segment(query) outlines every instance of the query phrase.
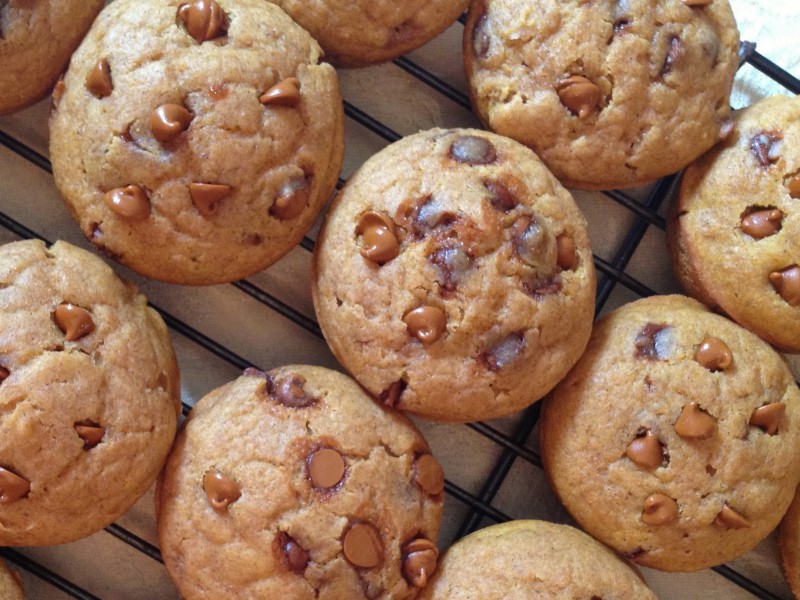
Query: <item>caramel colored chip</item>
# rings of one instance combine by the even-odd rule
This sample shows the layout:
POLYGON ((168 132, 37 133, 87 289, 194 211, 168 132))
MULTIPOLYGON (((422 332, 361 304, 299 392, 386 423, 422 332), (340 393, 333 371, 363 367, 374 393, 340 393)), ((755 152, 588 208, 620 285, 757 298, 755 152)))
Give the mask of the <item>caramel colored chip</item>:
POLYGON ((403 575, 410 585, 417 588, 424 588, 427 584, 429 578, 436 569, 439 552, 435 544, 431 541, 425 538, 418 538, 406 544, 402 549, 403 555, 403 575))
POLYGON ((301 215, 307 204, 310 188, 310 181, 305 177, 296 177, 286 182, 279 190, 269 210, 269 214, 281 220, 286 220, 293 219, 301 215))
POLYGON ((103 98, 109 96, 113 90, 113 85, 110 67, 107 60, 102 59, 94 66, 87 76, 86 81, 87 88, 96 98, 103 98))
POLYGON ((308 473, 312 483, 315 488, 329 488, 338 484, 342 479, 344 475, 346 467, 345 461, 341 454, 333 449, 327 448, 323 448, 310 455, 307 459, 307 465, 308 473))
POLYGON ((707 6, 711 4, 712 0, 683 0, 684 4, 691 7, 700 7, 707 6))
POLYGON ((447 318, 443 310, 437 307, 426 305, 417 308, 404 315, 403 320, 407 326, 409 333, 420 341, 426 344, 430 344, 438 340, 446 330, 447 318))
POLYGON ((146 194, 142 188, 136 185, 129 185, 127 186, 110 190, 104 194, 104 201, 108 208, 120 217, 134 221, 140 221, 145 220, 150 216, 151 208, 150 202, 146 194))
POLYGON ((173 103, 169 103, 161 105, 154 110, 150 118, 150 126, 154 137, 161 142, 168 142, 173 140, 189 127, 193 117, 192 113, 182 105, 173 103))
POLYGON ((220 202, 231 194, 232 190, 230 186, 222 184, 198 183, 192 183, 188 186, 191 199, 193 203, 201 214, 206 217, 211 217, 217 214, 220 202))
POLYGON ((360 235, 362 239, 360 250, 361 255, 367 259, 382 265, 396 257, 399 253, 399 243, 393 221, 384 213, 373 211, 368 211, 362 215, 356 227, 356 235, 360 235))
POLYGON ((769 435, 775 435, 778 431, 780 423, 786 411, 786 405, 782 402, 777 402, 764 405, 754 410, 749 421, 749 425, 761 428, 769 435))
POLYGON ((444 474, 441 466, 437 460, 430 454, 423 454, 417 458, 414 464, 414 478, 417 485, 425 492, 430 495, 434 496, 442 493, 444 489, 444 474))
POLYGON ((178 18, 183 22, 188 33, 199 43, 217 38, 225 34, 227 27, 227 22, 225 14, 216 0, 195 0, 192 2, 183 4, 178 7, 178 18))
POLYGON ((51 109, 56 109, 60 103, 66 90, 62 75, 57 82, 53 90, 51 98, 51 109))
POLYGON ((343 551, 346 559, 356 567, 371 568, 378 566, 383 560, 383 548, 379 532, 374 526, 366 523, 356 523, 351 526, 345 534, 342 543, 343 551))
POLYGON ((741 231, 754 239, 759 240, 775 234, 781 229, 783 214, 779 209, 766 209, 753 212, 743 217, 741 221, 741 231))
POLYGON ((94 448, 103 440, 105 433, 105 429, 96 422, 87 419, 73 423, 77 434, 84 442, 83 450, 88 450, 94 448))
POLYGON ((564 234, 563 234, 556 237, 557 251, 557 263, 560 268, 564 270, 572 270, 577 264, 577 249, 574 240, 570 237, 564 234))
POLYGON ((30 484, 27 480, 7 469, 0 467, 0 505, 10 504, 23 498, 30 492, 30 484))
POLYGON ((694 439, 703 439, 711 436, 716 429, 716 419, 701 409, 697 403, 693 402, 684 406, 674 426, 676 433, 683 438, 694 439))
POLYGON ((209 502, 214 510, 221 511, 225 509, 231 504, 237 501, 242 495, 239 486, 231 479, 218 471, 214 470, 206 473, 203 480, 203 488, 207 496, 209 502))
POLYGON ((789 178, 786 184, 790 196, 794 199, 800 199, 800 175, 794 175, 793 177, 789 178))
POLYGON ((449 156, 457 162, 470 165, 483 165, 493 163, 497 158, 497 154, 494 145, 487 139, 480 136, 468 135, 460 136, 450 145, 449 156))
POLYGON ((300 102, 301 98, 299 89, 301 84, 298 79, 294 77, 289 77, 279 82, 271 87, 263 94, 259 97, 259 101, 265 105, 275 105, 293 107, 297 106, 300 102))
POLYGON ((309 553, 299 545, 294 539, 284 532, 280 532, 277 538, 277 542, 284 560, 289 569, 295 573, 302 574, 308 566, 309 560, 309 553))
POLYGON ((694 358, 703 367, 713 372, 726 370, 733 364, 733 355, 726 343, 717 338, 709 336, 704 339, 695 354, 694 358))
POLYGON ((600 104, 601 94, 600 88, 584 76, 574 75, 559 82, 556 86, 556 91, 563 105, 580 118, 585 118, 591 114, 600 104))
POLYGON ((677 502, 668 496, 660 493, 654 493, 645 500, 641 517, 642 521, 648 525, 659 526, 668 525, 675 522, 678 518, 679 514, 679 510, 677 502))
POLYGON ((773 272, 769 274, 769 279, 778 294, 791 306, 797 306, 800 302, 800 267, 797 265, 793 265, 781 270, 773 272))
POLYGON ((648 470, 652 470, 662 465, 663 459, 663 447, 657 436, 647 429, 644 434, 631 441, 626 450, 626 454, 634 463, 648 470))
POLYGON ((267 375, 267 390, 269 395, 281 404, 291 408, 305 408, 316 402, 316 399, 306 394, 304 387, 306 381, 304 377, 294 373, 291 373, 276 380, 272 375, 267 375))
POLYGON ((95 325, 89 312, 83 308, 69 303, 61 303, 55 310, 53 316, 56 324, 65 335, 65 341, 75 341, 84 337, 92 333, 95 329, 95 325))
POLYGON ((751 525, 748 519, 741 515, 731 508, 726 503, 716 517, 714 523, 719 526, 728 529, 736 529, 749 528, 751 525))

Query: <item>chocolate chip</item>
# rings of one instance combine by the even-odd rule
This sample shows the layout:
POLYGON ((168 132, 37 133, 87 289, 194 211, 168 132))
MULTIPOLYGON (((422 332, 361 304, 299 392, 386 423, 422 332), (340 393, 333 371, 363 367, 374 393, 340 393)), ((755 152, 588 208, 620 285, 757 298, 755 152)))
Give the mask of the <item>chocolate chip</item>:
POLYGON ((752 414, 749 421, 749 425, 761 428, 767 435, 775 435, 778 431, 780 423, 786 411, 786 405, 782 401, 765 405, 755 409, 752 414))
POLYGON ((0 505, 10 504, 27 496, 30 491, 30 484, 27 480, 8 469, 0 467, 0 505))
POLYGON ((211 217, 216 215, 218 211, 220 202, 231 194, 232 190, 231 186, 221 184, 199 183, 192 183, 188 185, 189 192, 193 203, 201 214, 206 217, 211 217))
POLYGON ((388 216, 381 212, 369 211, 361 216, 356 227, 356 235, 361 237, 362 242, 359 250, 361 255, 367 259, 382 265, 398 256, 399 252, 399 244, 394 223, 388 216))
POLYGON ((490 48, 491 40, 487 30, 488 26, 488 16, 484 13, 477 20, 472 33, 472 44, 474 53, 478 58, 483 59, 488 55, 490 48))
POLYGON ((772 235, 780 231, 782 224, 783 214, 780 210, 773 208, 758 209, 758 207, 750 207, 742 216, 740 225, 742 232, 754 239, 759 240, 772 235))
POLYGON ((417 538, 403 546, 402 550, 403 562, 403 575, 407 582, 412 586, 421 589, 425 587, 430 577, 436 569, 439 552, 435 544, 430 540, 423 538, 417 538))
POLYGON ((656 435, 647 429, 640 435, 630 442, 626 450, 626 456, 639 466, 649 470, 652 470, 662 465, 664 461, 664 453, 663 446, 656 435))
POLYGON ((673 68, 679 60, 683 57, 684 51, 681 39, 677 36, 671 36, 668 42, 668 46, 666 56, 660 72, 660 76, 663 77, 671 73, 673 68))
POLYGON ((276 543, 279 549, 282 560, 287 567, 292 571, 298 574, 304 573, 308 565, 310 557, 308 552, 301 547, 291 536, 284 532, 279 532, 276 538, 276 543))
POLYGON ((707 6, 711 4, 712 0, 683 0, 683 2, 686 6, 693 7, 702 7, 707 6))
POLYGON ((517 332, 509 335, 492 348, 484 352, 480 357, 480 361, 492 372, 497 372, 504 367, 516 360, 525 349, 526 344, 523 332, 517 332))
POLYGON ((178 7, 178 17, 183 23, 188 33, 199 43, 214 39, 225 34, 227 30, 227 21, 226 16, 216 0, 195 0, 192 2, 183 4, 178 7))
POLYGON ((499 211, 508 212, 517 206, 519 202, 515 196, 505 184, 497 180, 486 180, 483 185, 491 194, 490 201, 493 207, 499 211))
POLYGON ((77 434, 84 442, 83 449, 88 450, 94 448, 103 440, 105 433, 105 429, 98 423, 88 419, 74 422, 74 428, 77 434))
POLYGON ((259 97, 259 102, 265 105, 274 105, 292 107, 296 107, 300 102, 301 98, 299 90, 300 86, 299 80, 294 77, 289 77, 279 82, 271 87, 259 97))
POLYGON ((442 493, 444 489, 444 474, 441 466, 437 460, 430 454, 421 454, 415 461, 413 467, 414 481, 423 491, 430 495, 435 496, 442 493))
POLYGON ((771 272, 768 277, 776 292, 792 307, 797 306, 800 302, 800 267, 793 265, 779 271, 771 272))
POLYGON ((308 200, 310 189, 310 183, 308 177, 304 176, 299 176, 291 179, 282 185, 277 194, 269 211, 270 215, 282 220, 294 219, 300 215, 306 207, 308 200))
POLYGON ((435 306, 425 305, 417 308, 407 313, 403 318, 410 334, 425 344, 430 344, 438 340, 446 330, 447 320, 445 312, 441 309, 435 306))
POLYGON ((613 28, 615 33, 620 33, 630 26, 632 19, 630 12, 630 0, 616 0, 611 9, 611 18, 613 22, 613 28))
POLYGON ((445 292, 453 292, 467 275, 471 267, 471 260, 469 256, 459 244, 451 246, 437 249, 434 253, 429 256, 429 260, 438 268, 438 275, 437 280, 445 292))
POLYGON ((716 419, 705 411, 694 401, 683 407, 681 412, 674 426, 676 433, 683 438, 692 439, 702 439, 710 437, 716 429, 717 423, 716 419))
POLYGON ((547 296, 557 294, 562 290, 562 281, 558 275, 537 279, 523 283, 523 288, 527 294, 531 296, 536 300, 541 300, 547 296))
POLYGON ((98 61, 86 77, 86 85, 88 90, 97 98, 103 98, 109 96, 113 90, 112 76, 110 66, 107 60, 103 59, 98 61))
POLYGON ((580 118, 587 118, 599 106, 601 98, 601 91, 598 86, 585 77, 577 75, 573 75, 558 82, 555 88, 561 102, 572 114, 576 115, 580 118))
POLYGON ((75 341, 84 337, 92 333, 95 329, 95 325, 89 312, 83 308, 70 303, 63 303, 55 308, 53 315, 54 321, 59 328, 65 335, 65 341, 75 341))
POLYGON ((796 175, 789 177, 786 182, 787 189, 791 198, 796 199, 800 199, 800 175, 796 174, 796 175))
POLYGON ((240 487, 229 477, 216 470, 206 472, 203 481, 203 488, 207 496, 209 502, 214 510, 220 512, 226 509, 231 504, 237 501, 242 495, 240 487))
POLYGON ((375 527, 367 523, 360 522, 352 525, 346 532, 342 541, 342 546, 345 558, 356 567, 365 568, 374 568, 383 562, 383 547, 380 535, 375 527))
POLYGON ((457 221, 457 215, 443 207, 443 203, 430 195, 414 209, 411 224, 412 230, 416 238, 421 238, 431 230, 452 225, 457 221))
POLYGON ((128 186, 116 188, 110 190, 104 194, 104 202, 109 209, 120 217, 133 221, 139 221, 146 220, 150 215, 151 209, 151 205, 146 193, 140 186, 134 185, 128 185, 128 186))
POLYGON ((487 139, 481 136, 469 135, 464 135, 457 138, 451 145, 449 151, 449 156, 457 162, 470 165, 483 165, 493 163, 497 158, 497 154, 494 145, 487 139))
POLYGON ((330 488, 337 485, 342 479, 344 475, 346 467, 345 461, 341 454, 335 450, 330 448, 322 448, 309 455, 306 460, 308 474, 312 484, 316 488, 330 488))
POLYGON ((389 407, 395 407, 400 400, 403 393, 407 386, 407 383, 402 379, 393 383, 379 395, 379 401, 389 407))
POLYGON ((697 362, 705 368, 713 372, 723 371, 727 369, 732 365, 733 359, 732 353, 726 343, 716 337, 708 336, 702 342, 696 351, 694 357, 697 362))
POLYGON ((270 374, 267 375, 267 391, 269 396, 281 404, 291 408, 305 408, 315 403, 316 399, 306 394, 304 387, 306 379, 298 374, 290 373, 277 377, 270 374))
POLYGON ((669 332, 661 333, 670 328, 665 324, 658 324, 650 322, 638 334, 634 343, 636 348, 635 355, 639 358, 644 358, 650 360, 656 360, 669 358, 670 352, 670 348, 671 336, 669 332))
POLYGON ((550 242, 550 237, 547 230, 543 224, 539 224, 533 217, 526 215, 516 220, 512 227, 513 243, 513 247, 516 254, 522 261, 531 266, 535 266, 541 262, 550 242))
POLYGON ((725 503, 722 508, 715 518, 714 523, 719 526, 726 529, 737 529, 748 528, 752 525, 746 518, 731 508, 725 503))
POLYGON ((150 127, 154 137, 161 142, 168 142, 173 140, 188 128, 193 118, 193 114, 182 105, 174 103, 168 103, 158 106, 152 113, 150 119, 150 127))
POLYGON ((780 132, 770 131, 761 131, 752 138, 750 146, 751 151, 761 165, 767 167, 778 159, 780 146, 778 143, 783 137, 780 132))
POLYGON ((557 265, 564 270, 572 270, 577 264, 577 257, 578 259, 576 244, 572 238, 565 234, 562 234, 556 237, 557 255, 557 265))
POLYGON ((10 372, 6 367, 0 366, 0 384, 4 381, 10 376, 10 372))
POLYGON ((660 493, 656 493, 651 495, 644 501, 641 519, 645 524, 653 526, 661 526, 668 525, 675 522, 678 518, 679 514, 679 510, 677 502, 668 496, 660 493))

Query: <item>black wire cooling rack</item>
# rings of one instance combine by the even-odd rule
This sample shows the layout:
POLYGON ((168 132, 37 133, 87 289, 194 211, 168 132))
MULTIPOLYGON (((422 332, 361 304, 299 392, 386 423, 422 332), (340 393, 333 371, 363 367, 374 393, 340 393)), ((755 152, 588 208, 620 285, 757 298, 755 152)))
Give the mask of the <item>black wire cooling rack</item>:
MULTIPOLYGON (((538 402, 512 419, 493 423, 441 426, 420 424, 436 450, 435 436, 459 436, 460 427, 480 436, 475 453, 488 444, 491 448, 488 467, 476 468, 480 475, 469 482, 456 484, 450 476, 446 481, 445 546, 480 527, 517 518, 529 518, 531 514, 509 514, 497 500, 511 477, 513 486, 520 477, 511 471, 522 462, 539 475, 539 486, 545 486, 533 433, 539 417, 538 402)), ((594 254, 598 277, 596 315, 607 308, 613 293, 622 285, 625 300, 652 295, 657 292, 626 270, 651 229, 664 230, 665 224, 661 209, 673 189, 676 176, 664 178, 643 192, 607 191, 604 196, 628 215, 628 226, 606 258, 594 254)), ((281 363, 254 365, 248 345, 240 349, 215 329, 205 330, 203 318, 195 319, 169 301, 172 295, 169 285, 139 280, 116 265, 123 275, 138 282, 171 330, 183 371, 183 358, 200 356, 227 367, 230 377, 250 366, 269 369, 281 363)), ((258 303, 259 311, 269 311, 272 323, 278 322, 302 343, 315 339, 315 347, 323 344, 321 332, 306 299, 295 303, 291 284, 282 290, 280 277, 272 278, 268 274, 232 283, 235 305, 258 303)), ((107 592, 102 596, 73 569, 65 567, 57 552, 53 557, 28 549, 0 548, 0 555, 25 573, 26 580, 37 580, 57 598, 70 597, 85 600, 126 600, 125 592, 107 592)), ((402 57, 379 69, 397 70, 439 101, 469 111, 469 99, 461 89, 409 57, 402 57)), ((400 138, 401 134, 363 108, 356 106, 363 99, 356 93, 349 95, 344 85, 348 135, 355 127, 372 138, 370 145, 376 149, 400 138)), ((52 186, 50 161, 39 151, 6 131, 7 122, 0 118, 0 163, 21 158, 52 186)), ((7 208, 8 198, 3 196, 4 181, 0 180, 0 235, 4 240, 38 238, 52 243, 45 230, 54 230, 24 222, 27 212, 7 208)), ((800 81, 757 52, 753 43, 742 43, 739 55, 744 68, 755 68, 795 95, 800 93, 800 81)), ((161 563, 160 552, 153 542, 152 530, 142 534, 117 522, 98 535, 110 535, 146 559, 161 563)), ((764 581, 735 566, 723 565, 712 570, 739 588, 737 592, 766 600, 789 600, 763 587, 764 581)), ((314 243, 313 237, 305 237, 295 255, 293 268, 307 266, 314 243)), ((194 401, 212 389, 196 382, 195 389, 183 390, 183 410, 186 415, 194 401)), ((354 152, 348 145, 348 159, 354 168, 366 158, 364 147, 354 152)), ((84 247, 76 224, 70 236, 84 247)), ((477 455, 466 449, 462 458, 471 461, 477 455)), ((188 296, 203 304, 202 291, 188 296)), ((189 384, 183 372, 184 389, 189 384)), ((225 290, 223 301, 232 295, 225 290)), ((40 133, 47 129, 41 124, 40 133)))

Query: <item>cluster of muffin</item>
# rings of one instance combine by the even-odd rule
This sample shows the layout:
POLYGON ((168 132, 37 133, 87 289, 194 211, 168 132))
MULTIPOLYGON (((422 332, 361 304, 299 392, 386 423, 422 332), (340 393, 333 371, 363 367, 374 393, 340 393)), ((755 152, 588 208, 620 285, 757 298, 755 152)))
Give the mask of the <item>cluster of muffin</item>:
MULTIPOLYGON (((239 595, 256 598, 546 598, 566 579, 578 597, 654 597, 625 560, 665 570, 695 571, 743 555, 778 525, 800 480, 800 392, 786 363, 773 348, 800 352, 800 260, 794 204, 800 197, 800 101, 771 98, 731 118, 728 100, 737 63, 738 32, 727 0, 571 1, 473 0, 464 28, 464 59, 474 108, 488 130, 430 130, 406 137, 373 156, 348 181, 331 205, 315 247, 311 284, 319 324, 336 358, 354 379, 317 367, 292 365, 265 372, 253 369, 199 401, 174 439, 180 405, 177 363, 165 326, 143 297, 97 257, 63 243, 20 242, 0 248, 0 545, 44 545, 76 540, 114 521, 161 475, 157 488, 158 536, 167 568, 186 599, 239 595), (414 424, 399 411, 442 421, 467 422, 512 414, 545 397, 541 423, 542 457, 550 483, 575 520, 597 540, 566 526, 520 521, 480 531, 453 546, 436 569, 445 484, 442 469, 414 424), (686 172, 668 230, 676 272, 689 293, 738 322, 740 326, 682 295, 644 299, 610 314, 592 328, 596 280, 586 223, 565 185, 591 190, 640 185, 688 166, 686 172), (524 557, 509 574, 508 556, 524 557)), ((30 89, 0 90, 0 113, 27 105, 55 84, 50 130, 54 179, 85 235, 98 250, 150 278, 197 286, 240 279, 268 267, 296 245, 312 225, 337 183, 344 147, 343 111, 335 70, 388 60, 438 34, 466 8, 466 0, 355 3, 246 0, 116 0, 99 13, 101 2, 79 3, 86 14, 68 19, 74 30, 40 49, 68 57, 96 17, 61 80, 54 82, 67 59, 30 58, 54 66, 30 89)), ((12 0, 0 4, 0 57, 21 32, 10 25, 40 8, 12 0)), ((798 569, 798 518, 790 517, 782 540, 789 574, 798 569)))

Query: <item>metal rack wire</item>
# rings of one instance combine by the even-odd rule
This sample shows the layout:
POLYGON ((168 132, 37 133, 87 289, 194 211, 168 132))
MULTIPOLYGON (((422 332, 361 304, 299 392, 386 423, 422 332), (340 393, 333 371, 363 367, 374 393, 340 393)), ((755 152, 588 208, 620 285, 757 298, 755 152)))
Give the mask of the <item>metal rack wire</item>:
MULTIPOLYGON (((467 427, 498 448, 499 452, 492 468, 475 494, 448 479, 444 485, 448 501, 457 503, 466 509, 455 534, 456 539, 487 523, 500 522, 519 517, 500 510, 493 503, 515 464, 520 460, 541 470, 541 458, 528 445, 539 416, 539 405, 535 404, 528 409, 504 432, 502 427, 487 423, 475 423, 456 427, 467 427)), ((595 264, 600 275, 597 289, 596 314, 601 312, 619 284, 635 296, 643 297, 657 293, 625 271, 650 227, 664 230, 664 219, 659 213, 676 180, 674 175, 657 182, 643 201, 621 191, 606 192, 608 197, 632 215, 633 220, 610 261, 595 255, 595 264)), ((255 365, 234 350, 165 309, 155 305, 174 335, 183 338, 217 359, 239 370, 255 365)), ((13 564, 72 598, 96 600, 97 596, 29 556, 25 549, 0 548, 0 554, 13 564)), ((317 338, 322 338, 318 324, 311 318, 263 287, 247 279, 230 284, 240 292, 317 338)), ((438 95, 466 110, 470 108, 469 100, 464 93, 407 57, 394 60, 394 65, 438 95)), ((746 63, 759 70, 794 94, 800 93, 800 81, 760 54, 751 46, 744 46, 746 63)), ((14 153, 42 171, 43 177, 51 174, 50 161, 20 140, 0 130, 0 161, 6 152, 14 153)), ((350 101, 345 101, 345 112, 348 119, 388 143, 399 139, 401 135, 350 101)), ((766 600, 785 600, 730 566, 724 565, 713 569, 720 575, 754 596, 766 600)), ((158 548, 135 533, 117 524, 107 527, 106 532, 154 561, 162 561, 158 548)), ((41 234, 11 216, 0 205, 0 227, 15 238, 45 238, 41 234)), ((307 236, 300 245, 308 253, 313 249, 314 240, 307 236)), ((183 402, 184 415, 191 409, 190 403, 183 402)))

